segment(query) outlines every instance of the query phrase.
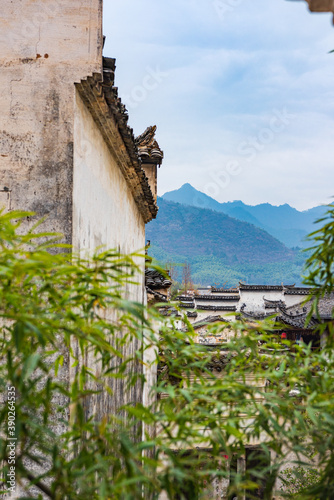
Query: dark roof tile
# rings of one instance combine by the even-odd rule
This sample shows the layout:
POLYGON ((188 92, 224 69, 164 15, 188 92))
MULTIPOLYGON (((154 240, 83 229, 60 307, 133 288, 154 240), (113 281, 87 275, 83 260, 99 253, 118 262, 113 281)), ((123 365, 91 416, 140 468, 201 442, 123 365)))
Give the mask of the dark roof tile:
POLYGON ((118 90, 114 85, 115 60, 110 58, 104 58, 103 77, 98 72, 75 84, 80 95, 100 130, 109 148, 118 155, 118 163, 123 175, 131 190, 137 205, 146 223, 156 217, 158 209, 153 195, 144 171, 141 166, 141 161, 132 128, 128 127, 128 112, 118 96, 118 90))

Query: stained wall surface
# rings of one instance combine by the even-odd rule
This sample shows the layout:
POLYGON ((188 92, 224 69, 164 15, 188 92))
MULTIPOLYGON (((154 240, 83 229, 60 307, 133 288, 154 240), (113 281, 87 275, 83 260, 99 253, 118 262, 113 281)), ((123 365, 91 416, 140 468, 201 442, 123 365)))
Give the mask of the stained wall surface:
POLYGON ((36 212, 39 216, 49 215, 43 229, 65 233, 65 241, 71 243, 72 220, 73 138, 75 83, 93 72, 101 72, 102 56, 102 0, 77 0, 73 3, 66 0, 15 0, 1 2, 0 33, 0 192, 5 188, 10 191, 10 209, 22 209, 36 212))
MULTIPOLYGON (((129 253, 140 250, 144 251, 145 245, 145 225, 131 192, 115 159, 105 142, 100 131, 77 92, 76 97, 74 128, 74 173, 73 196, 73 241, 74 249, 80 251, 91 251, 104 244, 107 248, 116 248, 123 253, 129 253)), ((141 299, 141 292, 137 292, 137 299, 141 299)))
MULTIPOLYGON (((84 256, 93 253, 96 248, 115 249, 125 254, 140 251, 144 254, 145 240, 145 224, 131 192, 113 155, 106 144, 99 129, 78 93, 76 97, 74 128, 74 169, 73 192, 73 249, 84 256)), ((138 382, 131 390, 126 389, 124 381, 120 379, 110 380, 110 385, 113 391, 112 398, 106 393, 91 397, 87 410, 88 417, 95 413, 101 418, 109 413, 115 413, 118 407, 127 402, 142 401, 143 393, 142 385, 138 382)), ((127 285, 125 292, 127 298, 145 304, 144 269, 145 259, 136 259, 143 271, 136 275, 135 280, 139 285, 127 285)), ((141 340, 134 339, 131 343, 127 343, 125 356, 134 356, 135 352, 142 349, 141 340)), ((135 362, 130 365, 132 370, 138 374, 142 374, 142 363, 135 362)), ((108 316, 112 320, 117 319, 117 311, 108 311, 108 316)), ((98 372, 99 366, 93 358, 89 365, 98 372)))

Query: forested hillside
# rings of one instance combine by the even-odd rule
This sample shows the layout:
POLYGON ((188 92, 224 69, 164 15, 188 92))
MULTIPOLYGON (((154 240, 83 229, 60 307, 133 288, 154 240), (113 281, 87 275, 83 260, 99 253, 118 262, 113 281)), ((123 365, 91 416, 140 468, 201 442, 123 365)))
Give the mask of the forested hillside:
POLYGON ((292 207, 287 204, 279 206, 274 206, 268 203, 253 206, 247 205, 240 201, 220 203, 203 193, 195 189, 189 184, 185 184, 177 190, 166 193, 162 196, 166 200, 171 201, 201 208, 209 208, 218 212, 224 213, 239 220, 251 223, 258 227, 263 229, 290 248, 295 247, 306 247, 307 243, 305 239, 306 235, 314 230, 314 222, 324 214, 325 208, 320 206, 301 212, 292 207))
MULTIPOLYGON (((301 269, 304 257, 290 249, 263 230, 251 224, 237 220, 226 215, 215 211, 171 202, 158 198, 159 209, 158 218, 147 225, 147 237, 151 242, 150 254, 162 263, 171 262, 178 264, 190 262, 194 282, 203 285, 228 282, 229 285, 234 285, 240 280, 255 283, 263 283, 300 282, 301 269)), ((181 274, 181 265, 179 271, 179 279, 181 274)))

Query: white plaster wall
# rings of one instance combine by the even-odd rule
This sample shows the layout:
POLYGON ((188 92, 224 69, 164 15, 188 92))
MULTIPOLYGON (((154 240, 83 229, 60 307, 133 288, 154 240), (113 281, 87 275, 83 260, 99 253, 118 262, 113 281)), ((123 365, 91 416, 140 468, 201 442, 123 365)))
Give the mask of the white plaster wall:
POLYGON ((100 51, 102 40, 102 0, 76 0, 72 2, 65 0, 14 0, 1 2, 0 37, 1 58, 11 64, 20 58, 31 58, 35 59, 38 54, 43 57, 47 53, 51 60, 69 64, 72 68, 81 64, 95 64, 97 55, 100 51))
MULTIPOLYGON (((145 242, 145 224, 127 184, 115 159, 106 145, 101 133, 77 92, 76 99, 74 126, 74 168, 73 191, 73 242, 74 250, 83 253, 90 253, 98 247, 103 246, 107 249, 115 248, 126 254, 137 251, 144 252, 145 242)), ((143 290, 144 276, 140 276, 141 287, 133 287, 129 298, 143 302, 144 298, 143 290)), ((144 272, 144 258, 137 261, 144 272)))
POLYGON ((240 290, 240 301, 238 305, 238 311, 245 302, 247 311, 255 311, 264 310, 264 302, 263 297, 269 300, 283 300, 283 302, 285 298, 283 292, 284 291, 276 290, 261 290, 257 291, 249 290, 240 290))
MULTIPOLYGON (((74 133, 73 208, 73 243, 74 251, 78 252, 83 256, 89 256, 99 247, 106 249, 116 249, 125 255, 145 249, 145 225, 131 192, 116 161, 106 144, 98 127, 91 116, 78 93, 76 91, 75 100, 74 133)), ((99 418, 117 411, 119 407, 127 403, 143 402, 143 390, 142 383, 138 381, 134 387, 127 388, 123 379, 110 380, 109 384, 113 392, 113 396, 109 396, 106 392, 96 396, 91 396, 86 412, 88 417, 96 413, 99 418)), ((141 270, 134 278, 137 284, 127 284, 124 291, 127 299, 146 304, 144 281, 144 272, 145 258, 135 259, 141 270)), ((139 338, 127 343, 123 348, 124 356, 131 357, 138 351, 142 351, 142 342, 139 338)), ((143 373, 143 367, 141 361, 136 361, 127 366, 130 371, 139 374, 143 373)), ((92 369, 99 370, 99 365, 93 355, 88 362, 92 369)), ((117 310, 110 310, 106 313, 109 319, 115 319, 118 314, 117 310)), ((150 384, 153 375, 148 374, 150 384)), ((123 335, 121 330, 118 335, 123 335)))
MULTIPOLYGON (((285 295, 284 297, 287 308, 293 306, 297 304, 300 304, 308 297, 304 295, 285 295)), ((301 305, 301 308, 303 308, 303 305, 301 305)))

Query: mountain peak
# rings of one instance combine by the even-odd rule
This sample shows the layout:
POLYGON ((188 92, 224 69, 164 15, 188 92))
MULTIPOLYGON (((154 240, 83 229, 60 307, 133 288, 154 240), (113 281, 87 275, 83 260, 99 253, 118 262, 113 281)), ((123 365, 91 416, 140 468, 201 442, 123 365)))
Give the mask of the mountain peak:
POLYGON ((216 200, 197 190, 189 183, 184 183, 179 189, 165 193, 162 197, 164 200, 180 203, 184 205, 188 205, 193 206, 200 208, 205 208, 217 211, 222 211, 219 209, 220 205, 216 200))

